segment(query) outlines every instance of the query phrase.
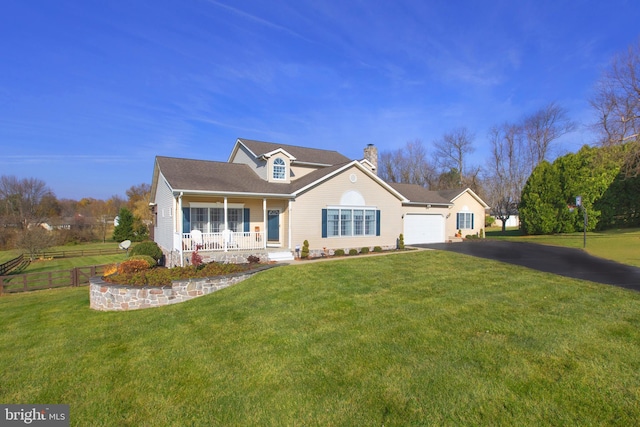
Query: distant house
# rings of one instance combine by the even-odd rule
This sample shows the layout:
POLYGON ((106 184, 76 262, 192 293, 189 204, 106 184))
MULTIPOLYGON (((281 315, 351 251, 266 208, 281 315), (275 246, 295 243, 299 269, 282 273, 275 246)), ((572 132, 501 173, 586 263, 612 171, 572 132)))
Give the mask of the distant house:
POLYGON ((405 244, 445 242, 461 230, 463 235, 479 234, 484 226, 484 212, 487 206, 475 193, 468 189, 434 192, 415 185, 386 183, 376 175, 377 151, 373 145, 366 146, 363 160, 351 160, 335 151, 240 139, 234 144, 227 162, 222 162, 157 156, 154 165, 151 202, 154 213, 154 239, 164 251, 170 265, 185 264, 196 246, 204 257, 213 260, 231 260, 250 254, 276 259, 291 258, 306 239, 309 243, 312 254, 330 253, 334 250, 380 246, 385 249, 395 248, 400 234, 404 234, 405 244))

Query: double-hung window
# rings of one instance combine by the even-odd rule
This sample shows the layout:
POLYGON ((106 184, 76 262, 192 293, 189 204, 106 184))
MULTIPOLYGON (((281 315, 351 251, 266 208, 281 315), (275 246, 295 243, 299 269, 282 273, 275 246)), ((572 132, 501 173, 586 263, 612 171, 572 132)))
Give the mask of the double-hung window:
POLYGON ((373 236, 380 235, 380 211, 375 209, 359 208, 331 208, 322 210, 322 237, 340 237, 363 236, 373 236))
POLYGON ((457 215, 457 223, 456 228, 461 230, 462 229, 473 229, 474 227, 474 216, 472 212, 459 212, 457 215))

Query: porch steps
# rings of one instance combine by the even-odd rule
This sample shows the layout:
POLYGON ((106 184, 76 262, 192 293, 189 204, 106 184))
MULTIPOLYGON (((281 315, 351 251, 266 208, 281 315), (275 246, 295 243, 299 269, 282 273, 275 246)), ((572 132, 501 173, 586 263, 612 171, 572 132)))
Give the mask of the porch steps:
POLYGON ((270 261, 274 261, 278 262, 283 261, 293 261, 294 259, 292 252, 288 251, 282 251, 280 252, 269 252, 268 255, 270 261))

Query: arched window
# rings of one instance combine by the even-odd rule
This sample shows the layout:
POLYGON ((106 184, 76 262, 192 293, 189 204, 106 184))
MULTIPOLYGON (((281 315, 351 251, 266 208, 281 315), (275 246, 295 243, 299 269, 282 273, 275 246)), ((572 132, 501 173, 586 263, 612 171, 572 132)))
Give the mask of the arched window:
POLYGON ((278 180, 285 180, 286 174, 286 165, 284 160, 280 158, 276 158, 273 162, 273 179, 278 180))

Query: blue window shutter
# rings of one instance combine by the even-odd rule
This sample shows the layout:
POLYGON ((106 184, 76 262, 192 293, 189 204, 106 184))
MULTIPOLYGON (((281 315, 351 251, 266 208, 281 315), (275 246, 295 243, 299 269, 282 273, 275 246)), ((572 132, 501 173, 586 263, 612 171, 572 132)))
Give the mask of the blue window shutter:
POLYGON ((183 219, 183 233, 190 233, 190 208, 186 207, 182 207, 183 219))
POLYGON ((472 212, 471 217, 471 229, 475 228, 474 227, 474 215, 472 212))
POLYGON ((322 209, 322 238, 327 238, 327 209, 322 209))
POLYGON ((250 232, 250 209, 248 208, 244 208, 243 211, 244 231, 245 232, 250 232))
POLYGON ((460 213, 457 213, 456 216, 456 230, 459 230, 460 228, 460 213))
POLYGON ((376 236, 380 236, 381 234, 381 223, 380 225, 381 212, 380 210, 376 210, 376 236))

